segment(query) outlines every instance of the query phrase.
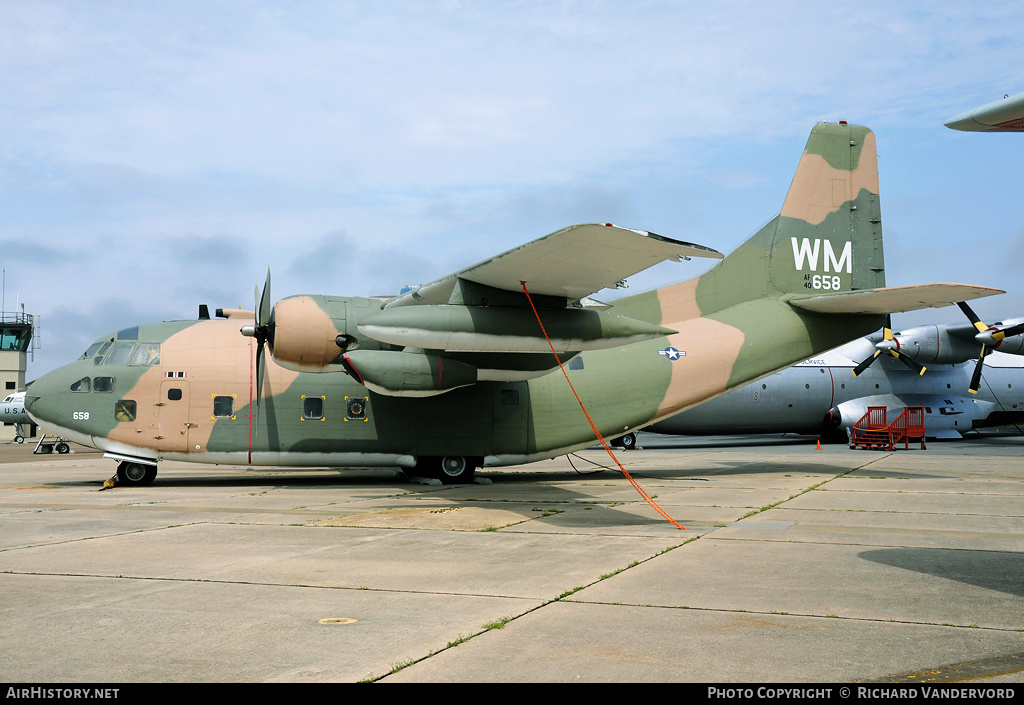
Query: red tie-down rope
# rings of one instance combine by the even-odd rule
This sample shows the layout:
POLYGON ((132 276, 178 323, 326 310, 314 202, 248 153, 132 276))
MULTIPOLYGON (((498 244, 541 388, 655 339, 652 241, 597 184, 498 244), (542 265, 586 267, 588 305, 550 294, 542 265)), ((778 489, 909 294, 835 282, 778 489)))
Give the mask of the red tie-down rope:
POLYGON ((556 352, 529 293, 525 281, 521 281, 521 285, 531 307, 560 369, 590 425, 596 437, 623 474, 646 502, 665 519, 680 530, 686 529, 677 522, 655 502, 623 467, 598 429, 584 406, 556 352))

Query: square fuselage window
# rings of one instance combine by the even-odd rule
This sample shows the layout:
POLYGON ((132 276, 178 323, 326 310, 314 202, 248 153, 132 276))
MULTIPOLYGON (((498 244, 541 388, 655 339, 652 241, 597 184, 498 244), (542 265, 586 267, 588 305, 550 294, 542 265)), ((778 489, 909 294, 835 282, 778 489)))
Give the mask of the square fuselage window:
POLYGON ((234 413, 233 406, 234 398, 231 396, 214 396, 213 400, 214 406, 214 410, 213 415, 216 417, 232 417, 234 413))
POLYGON ((115 402, 114 411, 115 419, 120 422, 131 422, 136 420, 137 416, 137 403, 133 400, 119 400, 115 402))
POLYGON ((323 419, 323 405, 324 399, 321 397, 314 397, 308 396, 303 399, 303 419, 310 420, 318 420, 323 419))

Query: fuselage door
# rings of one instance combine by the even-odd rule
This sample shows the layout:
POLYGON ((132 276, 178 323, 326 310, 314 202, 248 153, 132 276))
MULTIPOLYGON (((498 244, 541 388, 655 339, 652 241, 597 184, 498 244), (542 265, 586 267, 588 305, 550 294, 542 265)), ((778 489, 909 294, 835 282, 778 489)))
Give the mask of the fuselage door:
POLYGON ((161 386, 160 400, 157 404, 157 450, 172 452, 187 452, 189 440, 188 436, 189 428, 189 390, 187 382, 183 379, 165 380, 161 386))

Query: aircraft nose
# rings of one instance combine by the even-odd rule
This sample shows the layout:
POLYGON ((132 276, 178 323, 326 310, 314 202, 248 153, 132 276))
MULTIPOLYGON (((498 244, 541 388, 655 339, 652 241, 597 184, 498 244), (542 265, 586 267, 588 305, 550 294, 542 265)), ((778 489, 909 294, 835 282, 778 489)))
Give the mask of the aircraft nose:
POLYGON ((60 395, 55 394, 64 376, 59 369, 45 374, 33 381, 26 391, 25 400, 25 407, 30 416, 38 421, 55 422, 60 409, 59 404, 60 395))

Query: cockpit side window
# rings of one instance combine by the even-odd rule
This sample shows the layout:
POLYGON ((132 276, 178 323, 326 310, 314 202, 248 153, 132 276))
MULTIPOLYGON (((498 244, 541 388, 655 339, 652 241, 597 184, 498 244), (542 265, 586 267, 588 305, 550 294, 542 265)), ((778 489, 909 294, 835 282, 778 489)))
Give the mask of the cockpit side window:
POLYGON ((88 377, 84 377, 70 385, 70 390, 73 392, 91 392, 91 379, 88 377))
POLYGON ((110 341, 102 343, 99 349, 95 354, 94 363, 96 365, 101 365, 104 359, 104 356, 109 349, 112 344, 110 341))
POLYGON ((141 343, 136 349, 132 355, 128 364, 134 366, 151 366, 160 364, 160 343, 141 343))
POLYGON ((95 377, 93 381, 93 389, 97 392, 109 392, 113 391, 115 384, 115 378, 111 377, 95 377))
POLYGON ((82 355, 79 359, 86 359, 94 356, 103 344, 103 342, 96 342, 91 345, 82 355))

